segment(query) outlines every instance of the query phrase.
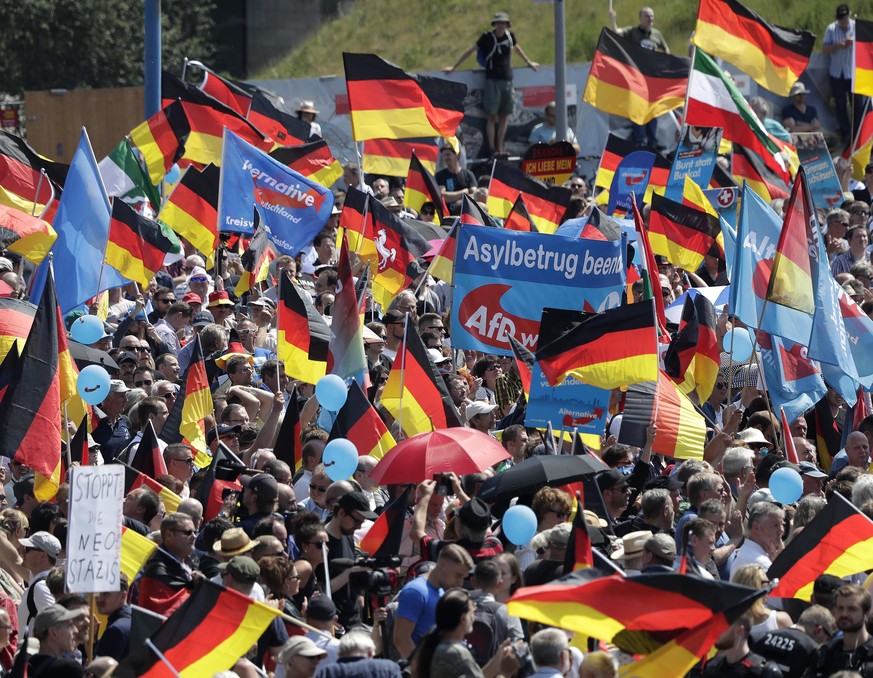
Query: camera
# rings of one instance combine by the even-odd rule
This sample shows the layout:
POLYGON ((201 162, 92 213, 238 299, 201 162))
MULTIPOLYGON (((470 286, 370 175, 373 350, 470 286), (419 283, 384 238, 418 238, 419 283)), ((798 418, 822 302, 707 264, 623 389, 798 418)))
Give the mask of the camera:
POLYGON ((452 492, 452 481, 447 473, 434 474, 433 480, 437 483, 434 492, 438 496, 449 496, 452 492))
POLYGON ((391 596, 399 584, 400 579, 396 568, 400 566, 401 561, 399 557, 394 556, 387 558, 363 558, 356 561, 355 565, 367 567, 368 571, 351 573, 349 577, 349 583, 352 588, 365 591, 368 595, 378 599, 386 599, 391 596))

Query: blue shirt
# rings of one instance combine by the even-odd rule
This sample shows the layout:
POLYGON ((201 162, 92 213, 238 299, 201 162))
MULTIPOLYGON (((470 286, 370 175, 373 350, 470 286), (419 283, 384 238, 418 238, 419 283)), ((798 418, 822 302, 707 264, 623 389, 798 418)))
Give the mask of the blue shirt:
POLYGON ((422 576, 415 579, 404 586, 399 595, 396 616, 415 623, 412 635, 412 642, 417 645, 420 640, 435 624, 435 610, 437 603, 444 593, 442 588, 437 589, 429 583, 426 576, 422 576))

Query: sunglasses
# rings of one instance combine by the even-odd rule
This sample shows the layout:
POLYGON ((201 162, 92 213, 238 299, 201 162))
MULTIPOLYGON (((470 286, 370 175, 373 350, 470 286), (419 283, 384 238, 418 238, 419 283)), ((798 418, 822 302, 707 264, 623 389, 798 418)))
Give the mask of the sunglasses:
POLYGON ((240 437, 238 433, 227 433, 220 436, 218 437, 222 440, 227 439, 235 439, 239 440, 239 436, 240 437))
POLYGON ((139 387, 150 386, 153 384, 153 380, 147 380, 143 381, 135 381, 134 383, 135 387, 139 387))
POLYGON ((174 392, 168 392, 162 395, 162 397, 167 400, 174 400, 177 396, 178 395, 174 392))
POLYGON ((159 303, 168 304, 175 303, 177 299, 164 298, 163 298, 155 300, 159 303))
POLYGON ((310 491, 325 492, 326 492, 328 488, 329 487, 316 485, 311 483, 309 486, 310 490, 310 491))
POLYGON ((309 542, 305 542, 311 545, 319 547, 319 548, 324 546, 327 542, 325 541, 311 541, 309 542))
POLYGON ((147 346, 133 346, 128 349, 130 350, 138 352, 149 352, 151 347, 147 346))
POLYGON ((554 514, 559 518, 568 518, 571 512, 567 511, 562 511, 551 509, 548 511, 554 514))
POLYGON ((171 460, 171 461, 180 462, 185 464, 189 466, 193 466, 194 464, 194 459, 190 457, 186 458, 176 458, 171 460))
POLYGON ((720 389, 724 389, 728 386, 727 385, 726 383, 716 383, 715 386, 715 388, 720 389))
POLYGON ((172 531, 183 534, 188 537, 192 536, 196 534, 196 531, 193 529, 184 530, 180 529, 175 529, 175 527, 172 531))
POLYGON ((491 365, 485 370, 488 371, 497 371, 495 370, 501 369, 500 365, 494 364, 492 365, 491 365))
POLYGON ((194 276, 189 279, 189 282, 198 283, 203 283, 207 282, 207 278, 204 276, 194 276))

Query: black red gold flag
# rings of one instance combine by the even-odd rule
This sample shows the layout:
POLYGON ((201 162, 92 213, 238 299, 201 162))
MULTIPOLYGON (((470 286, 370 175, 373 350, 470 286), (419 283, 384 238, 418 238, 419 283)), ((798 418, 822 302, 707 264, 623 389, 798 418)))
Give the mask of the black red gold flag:
POLYGON ((334 424, 330 432, 330 440, 343 438, 353 442, 360 456, 366 455, 379 459, 396 444, 393 437, 357 382, 353 380, 349 387, 348 395, 346 401, 337 414, 334 424))

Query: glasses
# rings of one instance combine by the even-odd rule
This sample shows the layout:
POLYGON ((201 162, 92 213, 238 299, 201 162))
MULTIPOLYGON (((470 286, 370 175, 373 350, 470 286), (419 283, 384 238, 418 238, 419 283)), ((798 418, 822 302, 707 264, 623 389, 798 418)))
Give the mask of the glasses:
POLYGON ((188 457, 184 458, 175 458, 170 461, 181 462, 189 466, 193 466, 194 464, 194 459, 191 457, 188 457))
POLYGON ((324 486, 320 486, 315 484, 310 483, 309 487, 311 492, 326 492, 328 488, 328 487, 324 486))
POLYGON ((149 352, 150 350, 150 346, 146 345, 147 346, 133 346, 129 347, 129 351, 130 350, 138 352, 149 352))
POLYGON ((135 387, 142 387, 149 386, 153 385, 153 380, 145 380, 141 381, 135 381, 134 383, 135 387))
POLYGON ((852 215, 860 215, 867 216, 869 215, 869 211, 865 210, 851 210, 850 213, 852 215))
POLYGON ((198 283, 204 283, 208 282, 206 277, 204 276, 194 276, 189 279, 189 282, 198 283))
POLYGON ((726 383, 716 383, 715 386, 715 388, 720 389, 724 389, 727 387, 726 383))
POLYGON ((571 512, 562 510, 556 510, 551 508, 547 511, 554 514, 561 519, 568 518, 571 512))
POLYGON ((306 542, 307 544, 315 546, 320 548, 324 546, 327 542, 326 540, 322 541, 312 541, 306 542))
POLYGON ((387 383, 388 379, 387 377, 380 377, 376 382, 380 384, 387 383))
POLYGON ((221 440, 228 439, 234 439, 239 440, 240 437, 238 433, 232 432, 231 433, 227 433, 222 435, 219 437, 221 440))
POLYGON ((487 371, 495 371, 502 368, 500 366, 496 364, 491 364, 493 365, 488 366, 486 370, 487 371))
POLYGON ((159 303, 168 304, 175 303, 177 299, 173 298, 163 298, 155 300, 159 303))
POLYGON ((40 551, 40 549, 33 547, 24 547, 24 554, 36 551, 40 551))
POLYGON ((175 399, 177 395, 175 391, 164 393, 162 397, 167 400, 173 400, 175 399))
POLYGON ((183 529, 171 528, 171 531, 183 534, 188 537, 192 536, 196 534, 196 532, 194 529, 190 529, 184 530, 183 529))

